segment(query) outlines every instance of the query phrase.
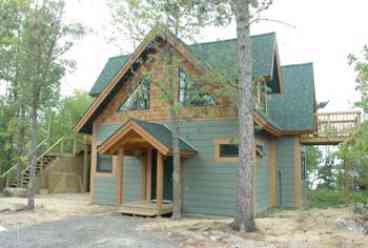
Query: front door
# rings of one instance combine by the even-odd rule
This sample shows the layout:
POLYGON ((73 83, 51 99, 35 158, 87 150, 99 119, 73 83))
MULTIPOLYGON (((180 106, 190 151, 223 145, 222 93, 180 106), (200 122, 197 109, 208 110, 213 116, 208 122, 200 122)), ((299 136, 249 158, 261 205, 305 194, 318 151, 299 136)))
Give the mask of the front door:
MULTIPOLYGON (((164 160, 164 186, 163 184, 164 192, 164 200, 168 200, 172 201, 173 199, 173 157, 172 156, 168 157, 164 160)), ((151 190, 152 194, 151 195, 151 199, 156 199, 156 186, 157 176, 156 178, 157 172, 157 151, 153 151, 152 161, 152 186, 151 190)))

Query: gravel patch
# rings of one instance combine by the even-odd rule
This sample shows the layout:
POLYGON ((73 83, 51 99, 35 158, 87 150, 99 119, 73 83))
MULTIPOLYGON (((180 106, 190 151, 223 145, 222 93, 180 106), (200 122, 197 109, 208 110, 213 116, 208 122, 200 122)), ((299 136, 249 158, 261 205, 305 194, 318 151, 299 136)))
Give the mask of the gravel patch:
POLYGON ((74 216, 63 220, 25 227, 5 232, 0 232, 0 243, 1 248, 44 248, 48 247, 59 248, 73 247, 80 248, 97 248, 104 247, 113 248, 122 247, 161 248, 178 247, 178 244, 168 238, 164 233, 156 232, 145 232, 137 227, 147 220, 143 219, 117 215, 107 215, 105 216, 74 216))

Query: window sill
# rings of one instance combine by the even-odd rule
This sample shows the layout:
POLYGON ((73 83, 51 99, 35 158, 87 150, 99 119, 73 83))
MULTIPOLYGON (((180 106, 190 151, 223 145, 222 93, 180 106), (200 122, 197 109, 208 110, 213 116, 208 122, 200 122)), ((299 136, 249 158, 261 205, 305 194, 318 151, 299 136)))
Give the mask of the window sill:
POLYGON ((112 172, 96 172, 96 176, 101 177, 110 177, 114 176, 114 173, 112 172))

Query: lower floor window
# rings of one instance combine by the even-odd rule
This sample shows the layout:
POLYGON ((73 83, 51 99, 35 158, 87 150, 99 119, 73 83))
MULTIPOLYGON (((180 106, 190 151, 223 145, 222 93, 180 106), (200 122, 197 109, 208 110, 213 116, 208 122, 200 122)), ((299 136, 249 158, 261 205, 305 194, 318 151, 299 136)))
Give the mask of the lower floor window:
MULTIPOLYGON (((231 139, 218 139, 220 140, 215 140, 215 160, 220 161, 229 161, 238 162, 239 160, 239 144, 235 143, 232 142, 231 139)), ((258 142, 257 141, 256 150, 257 159, 261 158, 265 156, 264 146, 262 144, 258 144, 258 142)))
POLYGON ((220 157, 229 158, 234 158, 239 156, 239 145, 237 144, 221 144, 219 145, 220 151, 220 157))
POLYGON ((105 155, 101 155, 99 154, 97 158, 97 165, 96 170, 97 172, 108 173, 112 173, 112 156, 105 155))

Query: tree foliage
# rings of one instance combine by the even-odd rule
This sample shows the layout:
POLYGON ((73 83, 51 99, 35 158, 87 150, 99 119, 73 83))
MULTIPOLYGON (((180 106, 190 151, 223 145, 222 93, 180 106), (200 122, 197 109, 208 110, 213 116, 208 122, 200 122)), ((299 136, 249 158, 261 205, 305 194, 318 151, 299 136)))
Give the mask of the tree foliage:
POLYGON ((31 139, 29 150, 31 155, 31 184, 28 206, 34 208, 33 191, 33 183, 35 175, 39 129, 39 123, 42 111, 51 106, 55 106, 59 99, 59 89, 61 81, 68 69, 74 67, 74 61, 65 58, 65 54, 73 45, 73 41, 84 33, 82 26, 78 24, 72 24, 64 22, 64 8, 65 4, 63 0, 45 0, 41 1, 33 0, 1 0, 0 14, 5 20, 5 25, 0 28, 0 32, 5 35, 0 39, 0 81, 7 84, 9 102, 13 102, 15 107, 14 118, 20 139, 12 143, 18 143, 22 148, 16 151, 24 156, 26 149, 24 136, 29 132, 31 139), (24 121, 29 123, 31 119, 30 126, 23 125, 24 121))

